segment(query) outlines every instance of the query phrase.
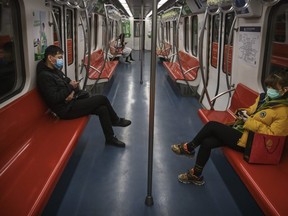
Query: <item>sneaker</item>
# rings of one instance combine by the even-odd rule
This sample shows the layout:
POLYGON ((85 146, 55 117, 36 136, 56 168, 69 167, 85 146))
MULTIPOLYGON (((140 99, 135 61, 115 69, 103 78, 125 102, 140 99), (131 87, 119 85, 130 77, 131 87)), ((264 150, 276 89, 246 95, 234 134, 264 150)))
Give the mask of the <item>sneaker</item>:
POLYGON ((124 118, 118 118, 120 119, 116 122, 112 123, 112 126, 126 127, 130 125, 131 123, 131 121, 124 118))
POLYGON ((194 170, 193 167, 190 171, 189 169, 187 173, 185 173, 178 175, 178 178, 179 182, 186 184, 188 184, 192 183, 196 185, 200 186, 205 184, 204 178, 203 176, 197 177, 199 176, 194 175, 194 170))
POLYGON ((106 140, 106 143, 104 144, 108 145, 112 145, 118 147, 125 147, 125 143, 117 139, 116 136, 114 136, 110 139, 106 140))
POLYGON ((188 151, 187 147, 187 143, 180 143, 182 144, 177 144, 171 145, 171 150, 175 153, 179 155, 183 155, 189 157, 189 158, 193 158, 195 154, 195 150, 191 151, 192 152, 188 151))
POLYGON ((130 64, 132 63, 128 60, 126 61, 125 62, 125 63, 130 64))
POLYGON ((135 60, 133 59, 128 60, 131 62, 135 62, 135 60))

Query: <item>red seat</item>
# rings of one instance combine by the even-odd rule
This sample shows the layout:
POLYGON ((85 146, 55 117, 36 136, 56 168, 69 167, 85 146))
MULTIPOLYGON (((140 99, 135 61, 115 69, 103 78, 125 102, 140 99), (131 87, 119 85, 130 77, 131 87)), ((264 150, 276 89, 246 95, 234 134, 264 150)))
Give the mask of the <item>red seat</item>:
POLYGON ((235 119, 235 114, 234 116, 235 111, 239 108, 243 108, 248 107, 254 103, 258 95, 258 93, 244 85, 240 83, 236 86, 236 88, 232 96, 230 106, 227 110, 221 111, 214 110, 200 109, 199 108, 198 113, 201 119, 205 124, 209 121, 214 121, 221 122, 226 124, 230 124, 234 123, 235 119))
POLYGON ((51 115, 39 95, 36 89, 34 89, 0 110, 0 132, 1 130, 0 145, 0 209, 1 215, 40 215, 50 196, 59 178, 77 143, 77 141, 88 120, 88 116, 72 120, 60 120, 51 115))
POLYGON ((180 67, 180 66, 178 62, 163 62, 163 64, 168 71, 168 73, 172 80, 176 81, 183 80, 192 81, 196 80, 198 73, 199 65, 199 61, 194 57, 182 51, 179 51, 179 59, 183 70, 183 74, 180 67), (183 75, 184 72, 184 77, 183 75))
MULTIPOLYGON (((243 154, 226 147, 222 148, 225 156, 238 174, 260 207, 263 211, 265 215, 288 215, 288 209, 287 201, 288 187, 287 183, 288 175, 288 147, 286 143, 282 159, 279 165, 256 165, 247 163, 243 158, 243 154)), ((234 112, 239 108, 243 108, 248 107, 254 103, 258 94, 254 91, 239 82, 231 99, 231 104, 228 110, 222 111, 201 109, 197 111, 201 119, 205 124, 209 121, 218 121, 226 124, 233 123, 235 119, 234 112)))
MULTIPOLYGON (((105 82, 105 81, 109 81, 112 77, 117 65, 118 65, 118 61, 117 60, 113 61, 108 61, 105 64, 104 58, 104 53, 102 49, 96 51, 91 54, 90 64, 89 75, 88 74, 89 79, 93 79, 94 80, 99 78, 100 73, 103 66, 104 65, 104 67, 100 77, 101 80, 105 82)), ((86 57, 83 63, 87 66, 88 61, 86 57)))
POLYGON ((172 49, 172 45, 166 42, 163 43, 161 48, 157 48, 156 53, 157 56, 159 57, 168 58, 170 54, 172 49))

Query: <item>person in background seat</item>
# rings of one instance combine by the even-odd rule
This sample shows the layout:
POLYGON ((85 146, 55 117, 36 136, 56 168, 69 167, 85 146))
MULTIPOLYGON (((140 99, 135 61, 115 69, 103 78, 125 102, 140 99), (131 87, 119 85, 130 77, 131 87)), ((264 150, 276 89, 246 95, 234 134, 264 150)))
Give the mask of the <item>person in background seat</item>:
POLYGON ((117 46, 118 50, 122 50, 122 54, 124 58, 126 58, 125 62, 127 63, 131 63, 131 61, 135 61, 132 57, 132 50, 131 48, 126 46, 127 42, 125 42, 125 34, 123 33, 121 33, 118 38, 117 41, 117 46))
POLYGON ((107 97, 102 95, 87 96, 87 97, 81 99, 76 97, 76 95, 79 90, 78 82, 67 77, 61 70, 63 66, 63 50, 57 46, 51 45, 46 48, 43 60, 40 61, 37 66, 37 86, 41 95, 48 106, 60 119, 73 119, 93 114, 99 116, 100 121, 106 140, 106 145, 112 145, 120 147, 125 147, 125 143, 117 139, 114 133, 112 126, 116 126, 125 127, 130 125, 131 121, 124 118, 120 118, 116 113, 107 97))
POLYGON ((288 136, 288 72, 280 71, 281 72, 272 73, 264 80, 267 87, 267 92, 260 94, 253 105, 246 109, 241 109, 236 113, 237 119, 232 127, 218 122, 210 121, 200 130, 193 140, 187 143, 175 144, 171 146, 171 150, 176 154, 191 157, 195 156, 195 148, 199 147, 199 149, 194 167, 187 172, 179 175, 178 180, 183 183, 192 183, 196 185, 203 185, 205 182, 202 172, 210 156, 211 150, 218 147, 225 146, 237 151, 243 152, 246 146, 249 131, 270 135, 283 136, 288 136))

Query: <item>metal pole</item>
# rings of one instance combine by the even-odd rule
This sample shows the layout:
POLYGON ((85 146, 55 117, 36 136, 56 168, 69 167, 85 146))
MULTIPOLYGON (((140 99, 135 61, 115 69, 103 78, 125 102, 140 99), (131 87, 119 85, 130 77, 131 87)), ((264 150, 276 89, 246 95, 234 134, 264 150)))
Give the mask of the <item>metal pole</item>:
POLYGON ((144 23, 145 25, 144 18, 144 9, 143 2, 142 0, 141 11, 141 17, 142 19, 141 24, 141 28, 140 33, 141 31, 140 42, 140 59, 141 63, 140 74, 140 84, 143 84, 143 56, 144 40, 144 35, 145 37, 144 30, 144 23))
POLYGON ((148 158, 148 171, 147 190, 147 194, 146 198, 145 203, 147 206, 151 206, 154 204, 152 194, 152 182, 153 160, 153 149, 154 127, 154 119, 155 97, 155 89, 156 67, 156 51, 157 29, 157 0, 153 0, 152 19, 152 32, 151 57, 151 61, 150 82, 150 97, 149 118, 149 137, 148 158))

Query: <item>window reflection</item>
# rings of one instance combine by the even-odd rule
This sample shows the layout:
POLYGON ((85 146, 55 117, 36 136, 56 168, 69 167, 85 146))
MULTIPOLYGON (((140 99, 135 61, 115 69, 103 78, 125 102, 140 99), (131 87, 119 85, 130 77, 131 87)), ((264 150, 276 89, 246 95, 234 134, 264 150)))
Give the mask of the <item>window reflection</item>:
POLYGON ((0 103, 6 100, 16 94, 24 84, 24 68, 22 59, 23 57, 22 45, 20 40, 21 36, 20 13, 20 9, 17 1, 4 1, 6 2, 0 0, 0 83, 0 103))

